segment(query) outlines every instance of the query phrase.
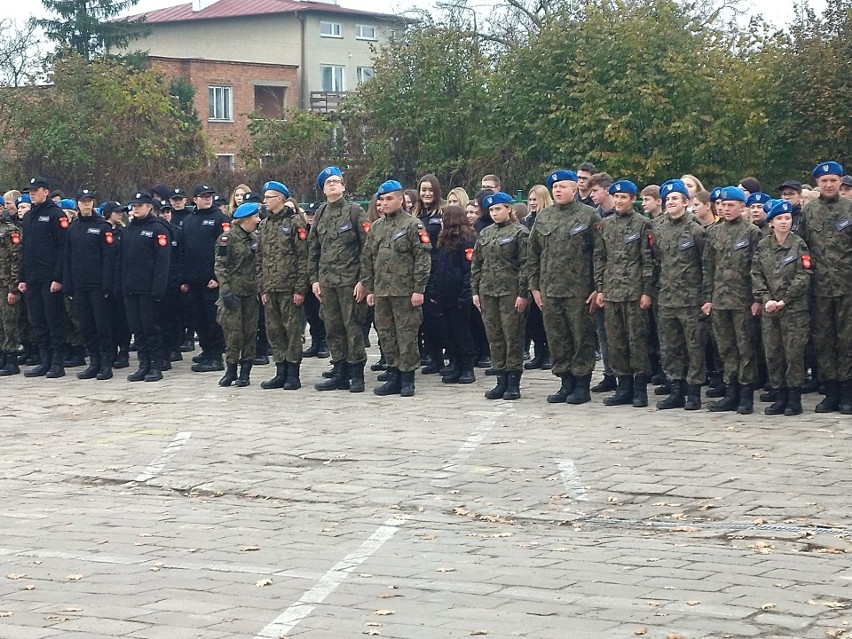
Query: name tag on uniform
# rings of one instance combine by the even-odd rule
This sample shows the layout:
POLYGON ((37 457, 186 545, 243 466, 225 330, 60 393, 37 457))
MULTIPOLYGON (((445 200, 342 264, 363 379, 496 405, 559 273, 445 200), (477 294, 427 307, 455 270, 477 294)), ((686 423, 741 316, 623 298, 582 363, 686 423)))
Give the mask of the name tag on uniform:
POLYGON ((38 219, 39 222, 49 222, 50 220, 50 216, 39 216, 38 219))
POLYGON ((337 233, 339 234, 343 233, 352 229, 352 225, 351 221, 350 221, 341 226, 337 229, 337 233))
POLYGON ((100 235, 101 231, 101 229, 99 228, 89 228, 87 231, 87 233, 98 235, 100 235))
POLYGON ((282 225, 279 228, 280 233, 286 236, 290 236, 292 232, 290 227, 282 225))
POLYGON ((625 244, 629 244, 639 240, 640 236, 640 235, 637 231, 636 233, 632 233, 626 236, 624 240, 625 244))
POLYGON ((843 220, 836 222, 835 226, 838 231, 842 231, 847 228, 851 226, 852 226, 852 219, 845 219, 847 220, 843 220))
POLYGON ((215 220, 211 219, 205 219, 201 222, 203 226, 212 226, 215 224, 215 220))
POLYGON ((153 236, 153 231, 148 230, 144 230, 140 232, 141 237, 142 236, 152 238, 153 236))
POLYGON ((781 262, 781 265, 786 265, 793 262, 797 260, 797 255, 795 254, 789 254, 783 258, 781 262))
POLYGON ((505 237, 502 237, 497 240, 498 245, 505 245, 512 242, 514 240, 514 236, 509 236, 505 237))
POLYGON ((251 252, 255 253, 257 251, 258 247, 258 242, 253 242, 250 246, 250 248, 251 252))
POLYGON ((683 251, 695 246, 694 240, 690 238, 681 242, 677 246, 679 251, 683 251))
POLYGON ((171 246, 173 247, 177 247, 178 244, 176 240, 174 240, 171 242, 171 246))
POLYGON ((570 236, 574 236, 581 233, 589 228, 587 224, 580 224, 570 229, 569 234, 570 236))
POLYGON ((428 221, 429 224, 436 224, 440 225, 442 221, 441 217, 431 217, 428 221))
POLYGON ((747 247, 750 246, 750 240, 747 238, 739 241, 734 244, 733 249, 734 250, 739 250, 747 247))
POLYGON ((398 239, 406 235, 407 231, 406 229, 403 229, 398 231, 392 235, 391 239, 394 240, 398 239))

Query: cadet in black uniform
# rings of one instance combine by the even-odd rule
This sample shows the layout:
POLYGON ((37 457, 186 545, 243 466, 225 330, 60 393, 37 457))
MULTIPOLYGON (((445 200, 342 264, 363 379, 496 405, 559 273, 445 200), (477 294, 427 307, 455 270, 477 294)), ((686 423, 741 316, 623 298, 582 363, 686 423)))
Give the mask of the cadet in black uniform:
MULTIPOLYGON (((431 174, 427 174, 420 178, 418 185, 419 199, 411 213, 418 218, 423 226, 428 232, 432 248, 430 255, 431 261, 430 282, 434 274, 438 237, 441 230, 441 224, 443 207, 442 190, 437 177, 431 174)), ((425 354, 429 355, 431 361, 421 370, 421 374, 432 374, 440 372, 444 365, 444 361, 441 311, 436 301, 432 299, 427 295, 423 305, 423 318, 421 329, 425 354)))
POLYGON ((103 217, 111 226, 116 254, 116 275, 112 293, 107 300, 112 331, 112 343, 118 349, 118 354, 112 353, 112 367, 117 369, 129 367, 129 346, 131 337, 127 322, 123 296, 120 286, 120 279, 118 271, 121 267, 121 243, 124 227, 124 208, 118 201, 108 201, 101 204, 100 210, 103 217))
POLYGON ((165 295, 158 306, 163 343, 162 359, 166 370, 171 369, 171 362, 182 360, 181 346, 184 336, 184 330, 182 297, 180 286, 183 280, 183 266, 181 258, 182 228, 172 224, 173 209, 169 200, 161 200, 157 212, 160 222, 169 229, 171 240, 171 255, 168 282, 165 295))

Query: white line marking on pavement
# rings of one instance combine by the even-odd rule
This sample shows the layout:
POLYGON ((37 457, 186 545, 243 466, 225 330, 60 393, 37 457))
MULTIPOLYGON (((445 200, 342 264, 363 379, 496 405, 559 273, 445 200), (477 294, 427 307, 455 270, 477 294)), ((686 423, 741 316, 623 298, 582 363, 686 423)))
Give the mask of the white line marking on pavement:
POLYGON ((468 459, 482 442, 490 430, 496 425, 498 418, 504 415, 506 411, 496 411, 492 412, 476 412, 472 414, 484 417, 453 457, 445 463, 437 477, 439 479, 445 479, 446 475, 441 474, 457 470, 460 463, 468 459))
POLYGON ((359 547, 333 567, 309 590, 298 600, 256 635, 255 639, 277 639, 285 636, 301 621, 311 614, 315 607, 326 599, 349 575, 355 569, 382 547, 399 529, 400 521, 391 518, 381 526, 359 547))
POLYGON ((564 485, 573 498, 579 501, 589 501, 585 489, 582 484, 574 463, 571 459, 556 460, 557 462, 562 479, 564 485))
POLYGON ((128 482, 128 485, 145 482, 160 474, 165 466, 189 440, 192 434, 191 432, 179 432, 163 452, 163 453, 151 462, 132 482, 128 482))

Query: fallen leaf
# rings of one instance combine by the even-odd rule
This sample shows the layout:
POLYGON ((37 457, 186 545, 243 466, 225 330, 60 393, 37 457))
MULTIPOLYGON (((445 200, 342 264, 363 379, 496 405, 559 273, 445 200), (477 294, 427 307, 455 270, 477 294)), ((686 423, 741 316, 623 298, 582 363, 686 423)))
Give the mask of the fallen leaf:
POLYGON ((441 567, 437 569, 437 572, 445 573, 449 572, 453 572, 457 570, 456 569, 452 567, 441 567))
POLYGON ((81 608, 73 607, 66 607, 61 610, 61 612, 70 612, 68 613, 75 612, 81 612, 82 610, 81 608))
POLYGON ((395 614, 395 611, 387 609, 380 609, 373 613, 379 616, 386 616, 395 614))
POLYGON ((376 636, 380 635, 380 633, 377 629, 373 628, 369 628, 362 633, 365 634, 369 636, 376 636))
POLYGON ((641 636, 642 636, 646 635, 648 631, 647 627, 639 627, 641 628, 637 628, 634 632, 634 635, 641 636))
POLYGON ((761 609, 765 611, 773 609, 776 607, 776 603, 766 603, 761 606, 761 609))
POLYGON ((471 632, 471 636, 484 636, 488 634, 488 630, 475 630, 471 632))
POLYGON ((838 628, 832 628, 826 631, 826 636, 832 639, 837 639, 841 637, 846 633, 846 629, 838 628))
POLYGON ((269 578, 266 578, 256 582, 255 586, 258 587, 263 587, 267 586, 272 585, 273 581, 269 578))
POLYGON ((11 617, 14 613, 10 611, 0 611, 0 618, 2 618, 11 617))
POLYGON ((365 578, 372 578, 373 576, 372 574, 362 573, 358 575, 360 576, 358 577, 365 578))
POLYGON ((686 605, 692 606, 699 605, 701 602, 698 600, 690 600, 686 602, 688 604, 686 605))
POLYGON ((35 589, 35 586, 31 584, 29 584, 23 588, 26 589, 24 590, 30 591, 35 589))
POLYGON ((671 633, 669 634, 668 634, 666 639, 687 639, 687 637, 686 636, 679 633, 671 633))
POLYGON ((195 553, 199 551, 199 549, 197 548, 191 548, 186 551, 189 553, 195 553))
POLYGON ((66 580, 71 581, 78 581, 82 579, 84 575, 77 573, 73 574, 70 574, 66 576, 66 580))
POLYGON ((241 552, 248 552, 259 551, 261 547, 257 546, 246 546, 241 549, 241 552))
POLYGON ((10 573, 6 575, 6 578, 12 580, 17 580, 26 577, 26 574, 25 574, 10 573))

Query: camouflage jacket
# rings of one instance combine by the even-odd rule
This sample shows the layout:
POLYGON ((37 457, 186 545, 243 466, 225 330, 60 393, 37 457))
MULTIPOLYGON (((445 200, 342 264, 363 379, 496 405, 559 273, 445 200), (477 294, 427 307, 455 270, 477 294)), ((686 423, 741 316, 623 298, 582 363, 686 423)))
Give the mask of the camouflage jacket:
POLYGON ((11 222, 3 220, 0 223, 0 291, 17 293, 17 288, 21 258, 22 235, 20 229, 11 222))
POLYGON ((653 249, 654 238, 650 220, 634 212, 626 215, 613 215, 601 221, 599 231, 596 236, 594 254, 594 270, 596 290, 604 295, 605 301, 621 302, 636 301, 643 295, 651 295, 653 291, 655 268, 653 249))
POLYGON ((311 283, 319 282, 323 285, 335 287, 342 286, 353 286, 359 279, 360 259, 370 226, 362 207, 342 199, 335 202, 323 205, 311 230, 309 238, 309 279, 311 283))
POLYGON ((529 294, 525 270, 529 230, 518 222, 509 221, 502 224, 494 224, 484 229, 474 245, 471 269, 471 291, 475 295, 503 296, 507 295, 525 297, 529 294))
POLYGON ((216 243, 216 253, 214 265, 214 272, 219 285, 220 293, 231 291, 238 295, 248 296, 257 294, 256 258, 258 250, 258 239, 255 233, 249 234, 238 224, 232 224, 228 230, 220 235, 216 243))
POLYGON ((673 220, 666 213, 655 220, 654 250, 658 265, 658 305, 667 308, 683 308, 701 306, 704 302, 702 257, 705 250, 706 232, 696 218, 688 212, 679 218, 673 220))
POLYGON ((755 299, 763 303, 770 300, 785 301, 785 311, 806 311, 808 307, 808 295, 811 273, 811 260, 806 242, 791 232, 783 243, 779 244, 774 234, 761 240, 753 259, 751 272, 752 286, 755 299))
POLYGON ((840 197, 830 200, 821 198, 804 206, 797 233, 805 240, 813 261, 813 270, 814 294, 820 297, 837 297, 852 294, 852 200, 840 197))
POLYGON ((703 267, 705 302, 712 302, 714 308, 720 310, 743 310, 749 307, 756 301, 752 292, 751 269, 753 256, 762 237, 760 229, 740 216, 731 221, 724 221, 709 228, 707 241, 703 257, 703 267))
POLYGON ((602 219, 593 208, 576 201, 567 204, 550 206, 539 212, 529 238, 528 273, 530 290, 540 290, 543 296, 558 297, 576 297, 586 299, 594 289, 593 266, 594 238, 602 219))
POLYGON ((361 281, 369 293, 384 297, 395 296, 409 296, 414 293, 424 293, 430 275, 431 263, 430 255, 431 247, 428 232, 417 219, 400 209, 377 220, 372 226, 363 251, 360 270, 361 274, 361 281))
POLYGON ((258 249, 256 262, 258 289, 261 294, 274 292, 305 295, 309 284, 308 271, 308 233, 306 224, 302 218, 288 208, 284 208, 282 212, 272 213, 260 223, 258 230, 258 249))

